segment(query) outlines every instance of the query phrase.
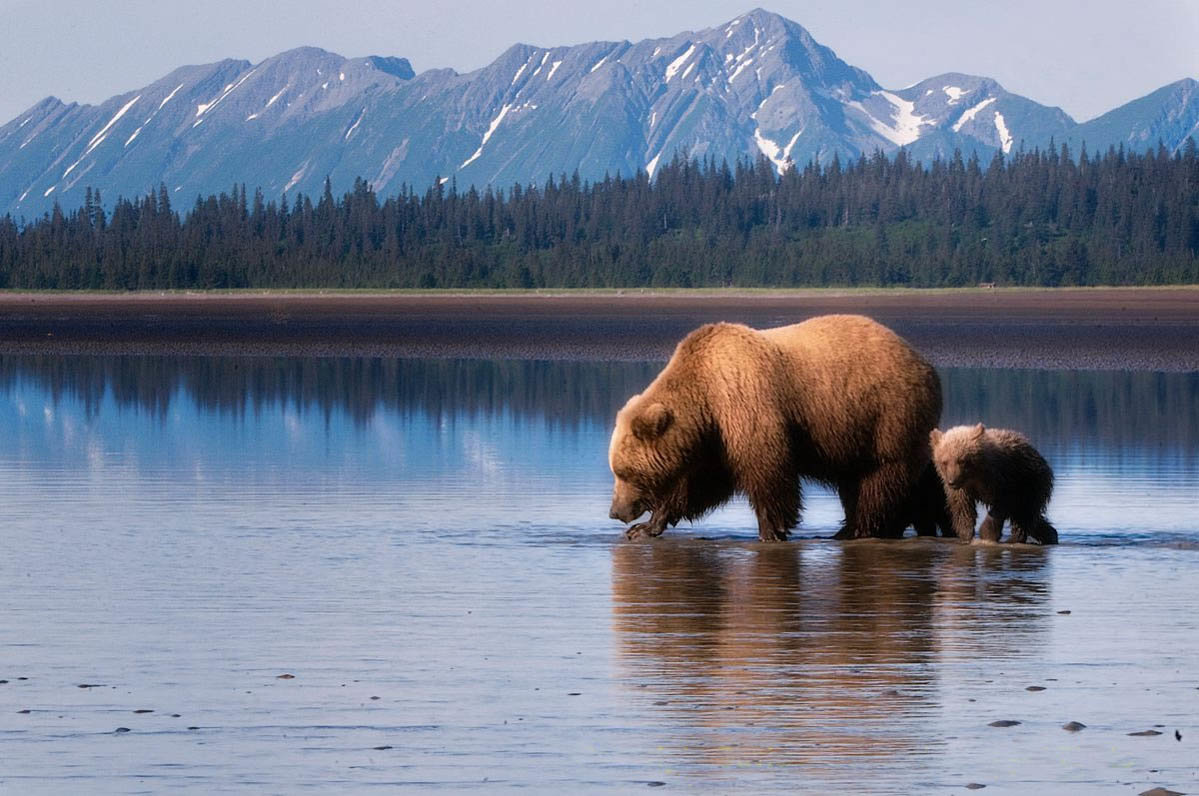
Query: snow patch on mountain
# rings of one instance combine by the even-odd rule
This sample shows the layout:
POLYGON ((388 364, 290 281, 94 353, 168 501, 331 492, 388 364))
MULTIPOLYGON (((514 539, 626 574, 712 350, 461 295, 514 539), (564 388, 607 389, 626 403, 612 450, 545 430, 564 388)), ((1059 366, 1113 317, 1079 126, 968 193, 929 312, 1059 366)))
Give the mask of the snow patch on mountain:
POLYGON ((898 146, 904 146, 919 140, 921 128, 932 123, 929 119, 915 113, 915 103, 904 99, 888 91, 873 92, 873 96, 880 96, 892 106, 893 112, 888 120, 880 119, 872 113, 859 101, 852 101, 847 104, 863 113, 874 131, 898 146))
POLYGON ((83 154, 65 170, 60 179, 64 179, 93 151, 106 139, 109 131, 130 109, 141 97, 140 93, 123 106, 109 121, 89 142, 83 154))
POLYGON ((191 126, 196 127, 204 121, 204 115, 209 111, 218 105, 239 87, 257 71, 257 67, 255 67, 235 83, 227 85, 219 96, 210 102, 197 105, 196 122, 191 126))
POLYGON ((696 51, 696 47, 693 43, 687 50, 668 65, 665 72, 665 81, 669 82, 683 65, 691 56, 696 51))
POLYGON ((162 100, 160 104, 156 110, 161 110, 177 93, 182 88, 184 84, 181 83, 162 100))
POLYGON ((1010 152, 1013 144, 1013 138, 1006 125, 1005 120, 1001 113, 996 111, 994 115, 994 120, 1001 144, 1002 151, 1006 154, 1010 152))
POLYGON ((961 128, 973 119, 982 110, 991 104, 997 101, 997 97, 990 97, 966 110, 959 119, 952 127, 954 133, 960 132, 961 128))
POLYGON ((753 57, 740 63, 734 71, 728 78, 728 83, 732 83, 744 69, 753 63, 753 57))
POLYGON ((306 160, 292 176, 283 189, 284 194, 285 193, 299 183, 301 179, 305 176, 310 164, 306 160))
POLYGON ((119 110, 105 126, 90 140, 84 155, 90 154, 107 136, 108 131, 124 116, 141 97, 141 95, 137 95, 119 110))
POLYGON ((359 126, 366 114, 366 108, 364 107, 360 112, 357 118, 344 136, 344 140, 348 141, 359 126))
POLYGON ((512 108, 512 104, 504 104, 495 118, 491 122, 488 129, 484 134, 481 144, 475 152, 458 167, 460 171, 482 155, 485 146, 504 118, 512 108))
POLYGON ((803 132, 803 129, 796 133, 785 146, 781 147, 774 141, 763 136, 759 127, 754 130, 754 139, 759 151, 769 159, 775 166, 779 174, 783 174, 792 163, 791 152, 803 132))
POLYGON ((529 61, 522 64, 513 77, 510 85, 515 85, 529 64, 529 61))

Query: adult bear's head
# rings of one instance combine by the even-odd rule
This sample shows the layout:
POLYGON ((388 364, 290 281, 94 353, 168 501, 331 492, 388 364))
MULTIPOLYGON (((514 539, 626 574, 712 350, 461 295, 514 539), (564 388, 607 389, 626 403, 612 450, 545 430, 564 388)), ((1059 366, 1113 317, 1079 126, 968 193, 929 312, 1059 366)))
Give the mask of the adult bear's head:
POLYGON ((660 401, 646 401, 642 395, 634 395, 617 415, 609 451, 609 464, 614 477, 614 485, 610 516, 623 522, 631 522, 656 506, 683 471, 689 454, 688 435, 675 410, 660 401))

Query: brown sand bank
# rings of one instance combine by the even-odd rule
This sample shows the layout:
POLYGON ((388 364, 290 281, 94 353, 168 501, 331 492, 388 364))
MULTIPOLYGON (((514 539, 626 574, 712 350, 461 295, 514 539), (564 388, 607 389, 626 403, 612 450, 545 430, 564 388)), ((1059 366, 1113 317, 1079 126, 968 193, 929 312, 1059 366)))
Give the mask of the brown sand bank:
POLYGON ((939 365, 1199 371, 1199 288, 1113 289, 890 291, 622 292, 383 294, 350 293, 76 294, 0 294, 0 353, 93 353, 299 355, 356 355, 563 359, 665 359, 680 338, 700 323, 724 319, 762 327, 796 322, 818 314, 846 312, 866 314, 896 329, 939 365))

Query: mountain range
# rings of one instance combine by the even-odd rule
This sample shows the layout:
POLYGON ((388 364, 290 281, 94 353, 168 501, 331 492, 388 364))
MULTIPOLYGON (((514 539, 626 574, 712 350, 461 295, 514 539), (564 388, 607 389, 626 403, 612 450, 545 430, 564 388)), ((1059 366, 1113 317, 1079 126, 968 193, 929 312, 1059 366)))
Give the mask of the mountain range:
POLYGON ((562 47, 512 46, 490 65, 466 74, 439 68, 416 74, 407 59, 395 57, 346 58, 311 46, 288 51, 256 64, 241 59, 180 68, 144 88, 121 94, 93 107, 47 98, 0 127, 0 213, 32 219, 59 203, 67 209, 81 206, 88 186, 106 198, 139 196, 164 184, 172 198, 186 202, 242 183, 269 196, 320 193, 327 176, 339 192, 361 177, 383 195, 405 185, 422 192, 436 181, 503 188, 576 172, 584 179, 654 170, 676 154, 729 160, 765 156, 779 168, 903 150, 919 161, 976 153, 986 162, 997 152, 1067 143, 1075 152, 1119 146, 1138 151, 1161 144, 1173 151, 1199 132, 1199 82, 1183 79, 1082 124, 1061 111, 1007 91, 995 80, 952 72, 900 89, 884 89, 868 73, 844 62, 796 23, 760 8, 714 28, 639 42, 598 42, 562 47))

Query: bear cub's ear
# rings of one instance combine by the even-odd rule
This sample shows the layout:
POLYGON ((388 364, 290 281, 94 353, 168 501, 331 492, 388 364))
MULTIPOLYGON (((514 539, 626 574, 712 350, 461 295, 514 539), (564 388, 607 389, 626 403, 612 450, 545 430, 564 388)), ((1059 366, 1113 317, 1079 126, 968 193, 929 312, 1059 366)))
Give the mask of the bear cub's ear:
POLYGON ((973 435, 974 439, 981 439, 985 432, 985 427, 983 423, 978 423, 973 430, 973 435))
POLYGON ((643 441, 654 439, 664 433, 673 421, 673 415, 670 409, 661 403, 655 402, 644 408, 632 421, 631 425, 634 436, 643 441))
POLYGON ((930 433, 929 440, 930 438, 930 445, 935 448, 943 436, 943 432, 939 429, 934 428, 930 433))

